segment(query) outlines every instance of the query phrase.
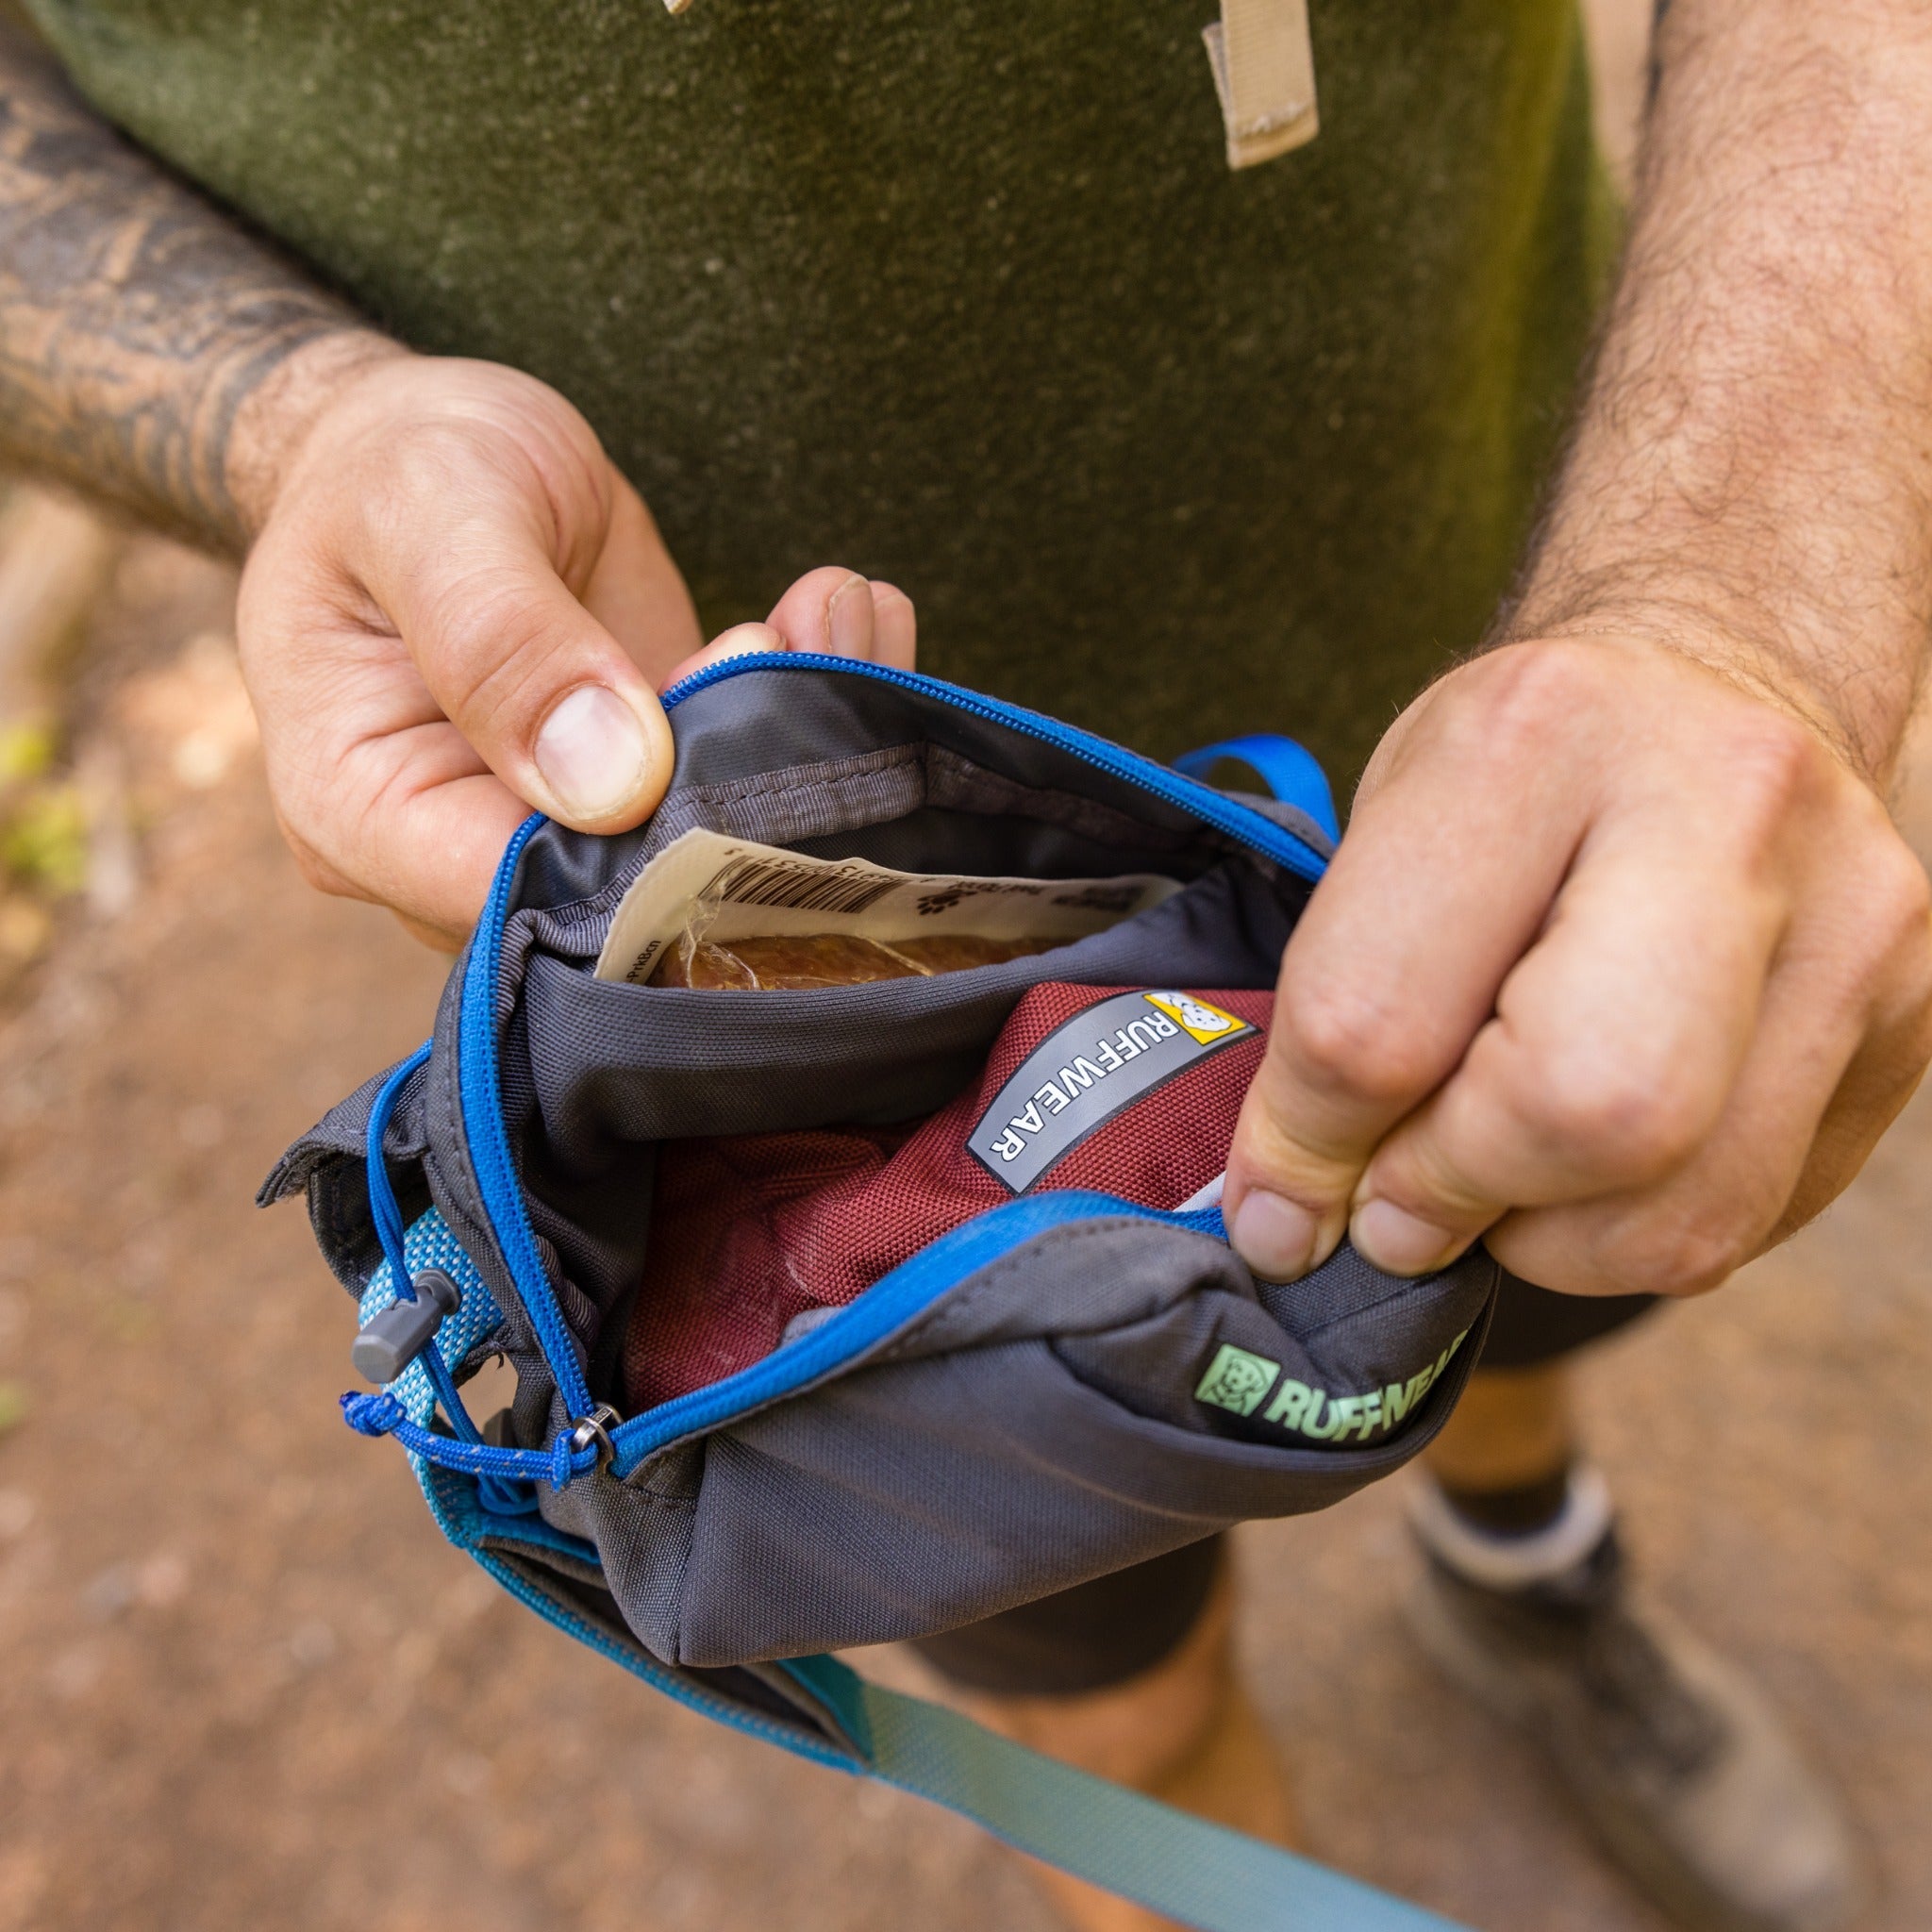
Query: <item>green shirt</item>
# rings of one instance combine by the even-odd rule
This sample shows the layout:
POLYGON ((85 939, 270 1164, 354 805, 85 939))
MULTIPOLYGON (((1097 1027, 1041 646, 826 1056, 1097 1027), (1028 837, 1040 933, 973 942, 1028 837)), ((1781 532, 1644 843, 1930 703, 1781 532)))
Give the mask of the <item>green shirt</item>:
POLYGON ((655 0, 33 0, 33 13, 82 88, 110 118, 281 240, 415 346, 513 362, 570 395, 648 500, 711 628, 764 611, 796 573, 834 561, 897 581, 920 606, 923 667, 1166 754, 1215 735, 1270 727, 1304 738, 1346 778, 1415 688, 1480 632, 1507 576, 1558 429, 1615 226, 1591 142, 1583 53, 1571 0, 1312 0, 1322 131, 1309 147, 1232 174, 1201 31, 1214 0, 700 0, 674 18, 655 0))

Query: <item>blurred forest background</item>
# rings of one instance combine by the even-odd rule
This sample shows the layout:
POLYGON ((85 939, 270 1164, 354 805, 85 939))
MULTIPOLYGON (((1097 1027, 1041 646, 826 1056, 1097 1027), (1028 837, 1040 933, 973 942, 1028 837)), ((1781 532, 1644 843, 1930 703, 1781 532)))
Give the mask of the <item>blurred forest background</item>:
MULTIPOLYGON (((249 1196, 280 1147, 339 1096, 425 1037, 444 968, 379 913, 309 893, 276 840, 234 655, 229 572, 25 487, 0 503, 0 1930, 140 1927, 623 1932, 782 1925, 799 1932, 1050 1932, 1024 1877, 978 1833, 917 1803, 807 1767, 675 1709, 531 1619, 440 1541, 397 1453, 350 1437, 338 1421, 351 1310, 317 1258, 299 1209, 255 1214, 249 1196)), ((1923 1095, 1836 1211, 1730 1288, 1602 1351, 1587 1381, 1588 1424, 1627 1505, 1634 1551, 1668 1600, 1765 1679, 1852 1794, 1888 1888, 1872 1932, 1920 1932, 1932 1913, 1932 1097, 1923 1095)), ((1427 1674, 1394 1610, 1408 1559, 1393 1485, 1313 1520, 1247 1529, 1245 1637, 1266 1713, 1291 1752, 1318 1854, 1491 1932, 1661 1932, 1597 1857, 1530 1757, 1427 1674)), ((1592 8, 1607 147, 1624 164, 1640 97, 1647 0, 1602 0, 1592 8)), ((1902 808, 1921 851, 1932 854, 1932 797, 1915 790, 1902 808)))

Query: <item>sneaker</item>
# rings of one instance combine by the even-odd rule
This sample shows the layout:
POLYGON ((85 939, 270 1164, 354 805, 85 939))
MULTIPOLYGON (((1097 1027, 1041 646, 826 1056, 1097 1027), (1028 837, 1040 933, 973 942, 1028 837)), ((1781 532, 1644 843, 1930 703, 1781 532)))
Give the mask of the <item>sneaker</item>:
POLYGON ((1656 1607, 1633 1599, 1614 1528, 1606 1528, 1591 1550, 1554 1577, 1508 1588, 1471 1581, 1432 1550, 1408 1604, 1411 1625, 1424 1649, 1454 1684, 1543 1749, 1606 1848, 1661 1907, 1694 1932, 1836 1932, 1854 1919, 1870 1895, 1865 1865, 1835 1797, 1755 1687, 1656 1607))

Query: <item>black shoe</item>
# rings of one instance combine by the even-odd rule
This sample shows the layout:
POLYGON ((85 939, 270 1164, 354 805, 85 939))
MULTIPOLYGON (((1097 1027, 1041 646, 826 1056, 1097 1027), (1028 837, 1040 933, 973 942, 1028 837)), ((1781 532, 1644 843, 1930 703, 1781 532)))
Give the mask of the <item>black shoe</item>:
POLYGON ((1741 1675, 1655 1607, 1633 1600, 1613 1529, 1559 1579, 1507 1591, 1474 1585, 1432 1553, 1408 1604, 1410 1624, 1423 1647, 1454 1684, 1542 1747, 1607 1850, 1658 1904, 1695 1932, 1839 1932, 1870 1898, 1865 1864, 1832 1790, 1805 1759, 1767 1702, 1741 1675))

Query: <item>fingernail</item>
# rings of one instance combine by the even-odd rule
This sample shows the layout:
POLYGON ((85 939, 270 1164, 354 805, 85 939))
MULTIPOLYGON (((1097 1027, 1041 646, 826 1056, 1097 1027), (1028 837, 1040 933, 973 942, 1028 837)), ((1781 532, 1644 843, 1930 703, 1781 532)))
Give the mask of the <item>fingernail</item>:
POLYGON ((877 662, 912 670, 916 657, 916 613, 911 600, 893 586, 873 583, 874 654, 877 662))
POLYGON ((1313 1257, 1318 1229, 1313 1216, 1302 1207, 1272 1192, 1252 1189, 1243 1196, 1229 1230, 1230 1243, 1256 1274, 1270 1281, 1291 1281, 1307 1272, 1313 1257))
POLYGON ((535 763, 561 809, 570 817, 590 820, 602 818, 630 803, 644 776, 647 748, 641 723, 628 706, 608 688, 590 684, 571 691, 554 708, 541 728, 534 750, 535 763))
POLYGON ((826 608, 831 654, 841 658, 865 658, 872 655, 874 610, 870 582, 862 576, 854 575, 835 592, 826 608))
POLYGON ((1351 1219, 1350 1236, 1357 1252, 1384 1273, 1404 1276, 1422 1275, 1445 1266, 1465 1243, 1463 1238, 1413 1215, 1385 1199, 1373 1197, 1357 1208, 1351 1219))

